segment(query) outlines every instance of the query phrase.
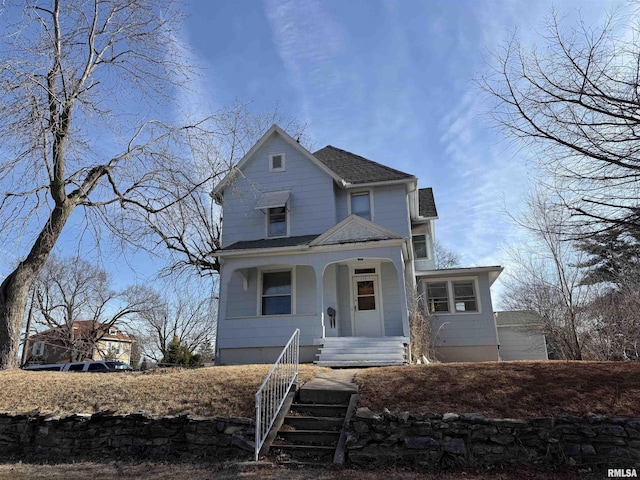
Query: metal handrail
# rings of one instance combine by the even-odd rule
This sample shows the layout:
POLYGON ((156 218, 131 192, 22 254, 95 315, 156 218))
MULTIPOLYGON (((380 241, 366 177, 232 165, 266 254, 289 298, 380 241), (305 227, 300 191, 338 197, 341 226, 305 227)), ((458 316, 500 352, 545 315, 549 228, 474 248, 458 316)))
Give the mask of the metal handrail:
POLYGON ((255 460, 258 460, 259 453, 272 426, 276 419, 293 384, 297 381, 299 360, 299 342, 300 330, 296 329, 256 393, 255 454, 255 460))

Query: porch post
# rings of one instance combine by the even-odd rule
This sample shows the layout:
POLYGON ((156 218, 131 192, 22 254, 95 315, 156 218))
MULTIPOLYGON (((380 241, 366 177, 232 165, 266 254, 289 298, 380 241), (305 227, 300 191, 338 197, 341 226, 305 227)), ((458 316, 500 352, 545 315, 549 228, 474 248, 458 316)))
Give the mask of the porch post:
POLYGON ((408 313, 408 295, 413 294, 413 292, 408 292, 406 284, 405 267, 401 253, 398 258, 394 258, 393 262, 396 268, 399 290, 401 299, 404 298, 404 308, 401 308, 401 312, 403 329, 403 336, 408 337, 410 336, 410 329, 408 313))
POLYGON ((316 296, 317 310, 319 314, 319 321, 321 322, 322 330, 322 338, 326 337, 325 317, 324 310, 324 286, 323 282, 324 264, 319 264, 315 263, 313 266, 315 272, 316 278, 316 296))
POLYGON ((233 272, 228 266, 225 269, 224 260, 220 258, 221 266, 219 277, 218 310, 216 326, 215 349, 215 363, 219 364, 220 357, 219 334, 221 322, 225 321, 227 298, 227 288, 230 277, 233 272))

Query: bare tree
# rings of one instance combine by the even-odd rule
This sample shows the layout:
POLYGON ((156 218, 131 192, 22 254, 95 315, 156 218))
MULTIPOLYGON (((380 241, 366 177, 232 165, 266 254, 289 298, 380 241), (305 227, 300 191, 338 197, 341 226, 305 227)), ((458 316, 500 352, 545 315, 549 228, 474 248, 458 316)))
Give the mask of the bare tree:
POLYGON ((77 361, 96 352, 100 341, 112 327, 117 326, 122 329, 134 314, 140 314, 155 307, 154 299, 145 288, 133 286, 119 292, 112 290, 106 271, 80 258, 70 258, 62 260, 55 256, 50 256, 34 285, 34 323, 49 331, 48 337, 65 350, 70 352, 70 361, 77 361), (74 332, 77 322, 81 322, 83 328, 74 332))
POLYGON ((509 309, 534 311, 542 318, 545 332, 562 359, 581 360, 583 355, 582 335, 588 328, 589 319, 586 309, 592 297, 591 289, 581 282, 584 272, 579 266, 582 254, 575 250, 570 243, 564 241, 558 232, 563 230, 568 216, 566 210, 556 205, 543 194, 538 192, 532 195, 528 201, 528 211, 518 223, 527 230, 532 239, 530 243, 512 251, 511 256, 514 264, 504 282, 505 286, 504 304, 509 309))
POLYGON ((207 133, 204 122, 195 122, 179 128, 158 119, 180 85, 191 75, 175 36, 181 17, 179 7, 174 1, 156 2, 149 0, 79 0, 40 2, 28 0, 3 14, 3 47, 0 52, 0 136, 3 150, 0 162, 0 180, 4 194, 0 200, 0 230, 4 239, 23 238, 26 252, 17 266, 0 284, 0 368, 16 367, 20 331, 29 291, 73 211, 80 210, 88 220, 105 220, 113 231, 126 231, 118 212, 136 210, 148 215, 162 212, 211 179, 216 172, 211 172, 203 179, 194 175, 192 152, 201 150, 203 135, 207 133), (23 14, 15 12, 20 5, 23 14))
POLYGON ((194 280, 190 283, 169 286, 164 292, 153 292, 157 299, 155 308, 143 311, 136 315, 136 325, 134 329, 142 350, 143 355, 157 362, 161 361, 166 356, 173 338, 177 339, 177 343, 192 352, 211 344, 211 338, 215 331, 216 320, 215 309, 215 299, 211 294, 211 290, 198 288, 194 280))
POLYGON ((543 48, 524 47, 515 35, 495 57, 496 68, 480 82, 496 101, 491 110, 493 117, 506 133, 519 141, 522 146, 533 148, 539 162, 550 176, 553 189, 561 194, 561 202, 569 208, 573 216, 564 226, 573 235, 605 230, 616 225, 640 226, 639 180, 640 176, 640 52, 638 15, 620 15, 620 21, 613 15, 599 28, 589 26, 582 22, 572 28, 563 26, 557 15, 553 14, 548 23, 543 48))
POLYGON ((460 265, 460 254, 448 248, 438 241, 436 241, 434 245, 434 251, 435 265, 437 269, 441 269, 450 268, 456 267, 460 265))

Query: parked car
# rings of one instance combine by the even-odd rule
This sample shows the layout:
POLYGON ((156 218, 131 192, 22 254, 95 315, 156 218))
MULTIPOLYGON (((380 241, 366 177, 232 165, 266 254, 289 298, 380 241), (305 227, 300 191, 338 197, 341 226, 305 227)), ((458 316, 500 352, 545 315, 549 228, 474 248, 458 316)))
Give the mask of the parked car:
POLYGON ((133 368, 129 365, 123 362, 117 361, 87 361, 85 362, 75 362, 60 364, 30 365, 23 367, 24 370, 41 371, 57 371, 80 372, 112 372, 133 371, 133 368))

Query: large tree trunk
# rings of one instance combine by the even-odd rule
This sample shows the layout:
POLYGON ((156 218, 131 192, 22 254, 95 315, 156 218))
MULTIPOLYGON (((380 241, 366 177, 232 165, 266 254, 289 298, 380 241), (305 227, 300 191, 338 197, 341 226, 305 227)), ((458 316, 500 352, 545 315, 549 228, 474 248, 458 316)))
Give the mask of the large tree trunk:
POLYGON ((52 250, 74 207, 72 201, 65 201, 53 209, 47 222, 38 237, 26 259, 19 264, 16 269, 7 276, 0 286, 0 369, 16 368, 18 363, 18 350, 20 342, 20 334, 23 323, 29 291, 52 250))

